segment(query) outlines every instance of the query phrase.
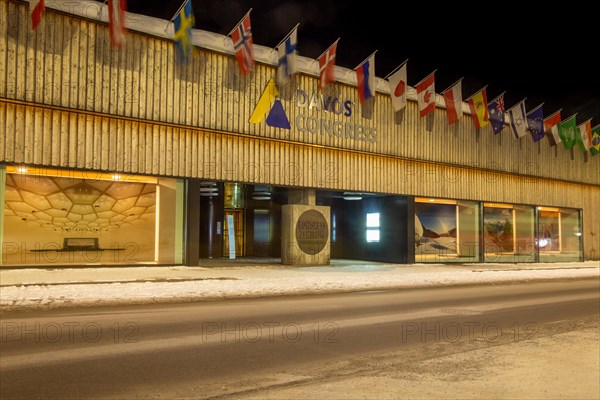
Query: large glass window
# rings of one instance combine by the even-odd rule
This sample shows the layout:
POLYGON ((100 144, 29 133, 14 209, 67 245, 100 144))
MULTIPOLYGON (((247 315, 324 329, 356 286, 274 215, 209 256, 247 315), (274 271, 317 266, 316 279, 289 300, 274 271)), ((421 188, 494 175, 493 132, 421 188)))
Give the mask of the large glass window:
POLYGON ((6 166, 3 209, 4 217, 2 244, 2 264, 7 265, 98 264, 120 264, 155 263, 176 264, 182 262, 183 248, 183 209, 184 205, 183 186, 181 180, 84 171, 37 169, 22 167, 6 166))
POLYGON ((439 199, 415 198, 415 261, 420 262, 474 262, 479 261, 479 207, 477 202, 439 199))
POLYGON ((579 210, 550 207, 538 207, 538 236, 537 240, 539 251, 539 261, 544 262, 569 261, 580 261, 582 256, 581 250, 581 234, 580 214, 579 210))
POLYGON ((535 232, 534 221, 534 207, 529 206, 493 203, 484 203, 484 219, 483 223, 484 237, 485 260, 489 262, 531 262, 535 261, 535 245, 534 236, 535 232))

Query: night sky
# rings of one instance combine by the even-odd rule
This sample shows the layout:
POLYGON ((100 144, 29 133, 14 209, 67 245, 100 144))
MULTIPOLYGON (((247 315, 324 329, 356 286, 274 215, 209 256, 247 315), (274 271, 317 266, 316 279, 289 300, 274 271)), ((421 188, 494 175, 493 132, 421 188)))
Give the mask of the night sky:
MULTIPOLYGON (((339 37, 337 65, 352 69, 374 51, 378 50, 375 61, 377 77, 383 78, 408 57, 408 84, 413 86, 436 68, 436 92, 440 93, 462 76, 464 99, 487 84, 488 101, 505 91, 505 102, 507 109, 526 97, 526 109, 531 110, 542 102, 545 116, 561 108, 563 119, 577 112, 577 124, 592 117, 592 127, 600 123, 600 66, 592 58, 600 56, 600 32, 595 14, 588 6, 571 1, 559 8, 548 5, 537 5, 537 12, 525 11, 524 2, 481 2, 480 10, 453 1, 444 3, 419 1, 395 3, 401 11, 391 11, 388 2, 367 1, 360 4, 341 0, 298 1, 292 0, 192 0, 197 28, 226 35, 250 8, 254 43, 274 48, 298 22, 298 47, 300 55, 315 58, 339 37)), ((183 1, 128 0, 128 11, 170 20, 183 1)))

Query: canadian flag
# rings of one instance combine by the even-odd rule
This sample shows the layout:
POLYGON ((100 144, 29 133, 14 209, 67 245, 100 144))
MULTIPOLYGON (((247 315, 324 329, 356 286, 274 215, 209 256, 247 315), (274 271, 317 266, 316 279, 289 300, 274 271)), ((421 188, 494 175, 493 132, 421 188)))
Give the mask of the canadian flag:
POLYGON ((125 20, 126 0, 109 0, 109 18, 110 34, 111 44, 116 47, 120 47, 124 45, 126 37, 125 20))
POLYGON ((32 29, 36 29, 40 22, 41 22, 42 14, 45 9, 45 1, 43 0, 30 0, 30 7, 29 5, 32 22, 32 29))
POLYGON ((418 98, 418 106, 421 118, 427 115, 430 113, 435 111, 435 96, 434 75, 435 71, 434 71, 416 85, 417 94, 418 98))

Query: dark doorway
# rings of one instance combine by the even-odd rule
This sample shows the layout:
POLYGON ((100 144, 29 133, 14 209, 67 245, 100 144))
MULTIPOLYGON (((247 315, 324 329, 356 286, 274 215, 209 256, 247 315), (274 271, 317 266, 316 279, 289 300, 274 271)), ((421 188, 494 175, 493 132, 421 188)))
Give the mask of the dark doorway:
POLYGON ((411 199, 404 196, 367 193, 332 192, 322 191, 317 193, 317 204, 331 206, 331 257, 336 258, 401 263, 409 263, 409 247, 414 244, 410 237, 410 232, 414 232, 408 222, 414 220, 409 203, 411 199))

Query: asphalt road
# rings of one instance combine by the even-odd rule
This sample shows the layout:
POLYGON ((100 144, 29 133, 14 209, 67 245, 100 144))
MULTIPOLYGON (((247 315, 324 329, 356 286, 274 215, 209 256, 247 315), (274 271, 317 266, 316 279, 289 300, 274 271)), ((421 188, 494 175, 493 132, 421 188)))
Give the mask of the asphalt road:
POLYGON ((548 324, 600 314, 600 288, 598 279, 503 285, 489 285, 356 293, 319 296, 304 296, 145 306, 127 306, 0 314, 0 398, 42 398, 205 398, 242 395, 261 389, 296 384, 319 375, 318 369, 341 361, 384 352, 443 346, 456 349, 469 340, 492 346, 503 342, 525 340, 542 334, 548 324))

